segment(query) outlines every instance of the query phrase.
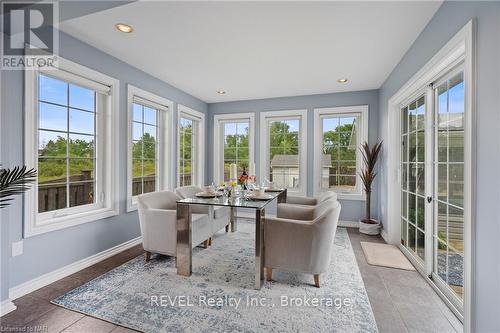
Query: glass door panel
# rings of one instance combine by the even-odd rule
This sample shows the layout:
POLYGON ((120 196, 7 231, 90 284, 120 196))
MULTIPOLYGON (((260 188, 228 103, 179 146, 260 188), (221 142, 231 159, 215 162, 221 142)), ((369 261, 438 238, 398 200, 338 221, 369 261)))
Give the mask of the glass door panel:
POLYGON ((436 105, 435 116, 435 159, 434 163, 435 181, 435 192, 434 196, 436 200, 434 212, 434 257, 433 278, 440 280, 439 285, 445 285, 461 302, 463 298, 463 265, 464 249, 463 245, 464 225, 464 208, 463 204, 464 194, 464 90, 463 72, 452 75, 434 89, 436 105))
POLYGON ((401 108, 401 187, 401 220, 402 225, 401 244, 422 264, 425 260, 425 115, 426 111, 425 96, 423 95, 401 108))

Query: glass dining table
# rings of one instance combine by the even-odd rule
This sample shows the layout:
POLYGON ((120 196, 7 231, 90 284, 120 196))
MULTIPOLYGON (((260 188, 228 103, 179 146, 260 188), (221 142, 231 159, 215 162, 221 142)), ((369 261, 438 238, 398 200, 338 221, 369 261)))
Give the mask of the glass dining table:
POLYGON ((286 202, 287 190, 285 189, 279 191, 265 192, 273 197, 267 200, 254 200, 243 197, 230 198, 222 196, 214 198, 205 198, 197 197, 181 199, 177 201, 177 275, 190 276, 192 273, 192 220, 191 207, 194 205, 200 205, 209 206, 209 214, 213 214, 214 206, 230 207, 230 218, 231 232, 237 232, 237 223, 235 214, 237 208, 255 209, 255 288, 260 290, 264 276, 264 257, 265 253, 264 244, 264 232, 265 208, 276 199, 278 203, 286 202))

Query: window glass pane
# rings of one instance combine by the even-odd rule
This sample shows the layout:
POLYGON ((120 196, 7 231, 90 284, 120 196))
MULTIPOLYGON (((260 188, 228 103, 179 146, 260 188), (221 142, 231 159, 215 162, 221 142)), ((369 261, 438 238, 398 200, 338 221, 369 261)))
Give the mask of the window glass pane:
POLYGON ((144 123, 150 124, 152 125, 156 125, 157 121, 156 119, 157 115, 157 110, 149 107, 144 106, 144 123))
POLYGON ((67 144, 66 133, 39 130, 38 135, 38 155, 48 157, 66 157, 67 153, 67 144))
POLYGON ((464 162, 464 132, 461 130, 457 131, 450 131, 449 134, 449 161, 452 162, 464 162))
POLYGON ((408 248, 409 248, 414 251, 415 251, 416 237, 416 230, 415 226, 410 223, 409 225, 408 223, 408 248))
POLYGON ((154 126, 144 124, 144 140, 156 140, 156 127, 154 126))
POLYGON ((232 136, 236 135, 236 131, 237 125, 236 123, 225 123, 224 126, 224 135, 227 136, 232 136))
POLYGON ((324 154, 322 158, 322 187, 335 189, 336 191, 347 192, 353 191, 356 187, 357 175, 357 166, 356 162, 357 156, 357 139, 356 124, 359 119, 355 116, 332 116, 322 118, 323 132, 323 145, 322 150, 324 154))
POLYGON ((463 207, 463 199, 464 177, 464 168, 462 162, 457 164, 450 164, 449 167, 448 181, 449 183, 449 195, 448 197, 449 203, 459 207, 463 207))
POLYGON ((66 159, 46 158, 38 158, 38 184, 44 184, 49 182, 54 183, 66 183, 67 167, 67 163, 66 159))
POLYGON ((425 194, 425 165, 422 163, 418 163, 417 166, 417 193, 420 195, 424 196, 425 194))
POLYGON ((417 100, 417 129, 419 130, 423 130, 425 127, 425 97, 423 96, 417 100))
POLYGON ((416 252, 419 257, 424 261, 425 261, 425 233, 424 233, 417 229, 416 242, 416 252))
POLYGON ((54 210, 66 208, 67 206, 67 183, 48 183, 44 184, 38 184, 38 212, 41 213, 54 210))
POLYGON ((409 108, 405 107, 401 109, 401 133, 404 134, 408 132, 408 109, 409 108))
POLYGON ((67 131, 68 126, 67 121, 67 109, 68 108, 41 102, 39 104, 39 127, 45 129, 55 130, 62 131, 67 131))
POLYGON ((410 193, 409 195, 409 199, 408 203, 409 207, 409 213, 408 218, 409 222, 413 223, 414 225, 416 222, 416 197, 415 195, 410 193))
POLYGON ((271 181, 275 182, 278 187, 297 188, 300 186, 299 181, 299 170, 300 166, 298 132, 300 124, 300 120, 284 120, 282 121, 270 121, 268 125, 270 145, 269 155, 270 167, 270 173, 269 177, 271 181))
POLYGON ((87 182, 69 183, 69 198, 70 202, 69 203, 70 207, 80 206, 82 205, 91 204, 95 202, 94 193, 94 184, 95 183, 92 181, 87 182))
POLYGON ((408 109, 409 115, 409 131, 415 131, 417 127, 416 120, 416 102, 414 102, 410 104, 408 109))
POLYGON ((223 123, 222 127, 224 142, 223 158, 224 166, 224 181, 229 181, 229 165, 234 162, 237 166, 237 170, 238 176, 242 174, 244 167, 248 174, 249 145, 248 138, 249 122, 242 121, 232 122, 223 123))
POLYGON ((86 204, 94 202, 95 142, 95 91, 84 88, 59 80, 39 75, 39 119, 38 142, 39 153, 38 170, 39 199, 38 197, 39 212, 43 212, 86 204), (60 132, 42 130, 44 129, 56 130, 60 132), (70 132, 76 132, 88 134, 75 134, 70 132), (89 111, 82 111, 74 108, 84 109, 89 111), (51 104, 47 102, 59 104, 57 105, 51 104))
POLYGON ((425 231, 425 201, 423 197, 419 196, 417 196, 417 226, 424 231, 425 231))
POLYGON ((155 159, 156 157, 156 145, 153 139, 150 137, 145 136, 144 140, 143 151, 143 157, 146 159, 155 159))
POLYGON ((71 132, 75 132, 89 134, 94 134, 95 128, 95 123, 94 125, 95 117, 95 113, 91 112, 81 111, 73 109, 70 109, 70 113, 69 130, 71 132))
POLYGON ((135 103, 133 103, 133 121, 138 122, 142 122, 143 120, 142 109, 142 105, 135 103))
POLYGON ((95 92, 89 89, 84 88, 76 85, 70 84, 69 87, 69 106, 73 108, 77 108, 86 110, 91 111, 95 111, 95 92))
POLYGON ((90 158, 94 158, 94 136, 85 135, 69 134, 70 142, 70 157, 90 158))
POLYGON ((144 177, 150 176, 154 176, 156 173, 156 162, 155 160, 145 159, 143 162, 143 168, 144 166, 143 173, 144 177))
POLYGON ((132 126, 133 136, 133 140, 135 140, 137 141, 142 139, 143 133, 143 127, 142 129, 143 124, 141 123, 133 122, 132 126))
POLYGON ((68 95, 68 85, 66 82, 42 75, 39 75, 39 100, 62 105, 67 105, 68 101, 67 99, 68 95))
POLYGON ((70 158, 69 161, 69 171, 70 179, 69 177, 70 182, 76 182, 93 180, 94 176, 93 177, 94 171, 94 159, 74 158, 70 158))
POLYGON ((437 192, 438 196, 438 199, 443 201, 447 201, 448 192, 447 173, 447 165, 445 164, 440 164, 439 163, 437 172, 438 184, 437 192))

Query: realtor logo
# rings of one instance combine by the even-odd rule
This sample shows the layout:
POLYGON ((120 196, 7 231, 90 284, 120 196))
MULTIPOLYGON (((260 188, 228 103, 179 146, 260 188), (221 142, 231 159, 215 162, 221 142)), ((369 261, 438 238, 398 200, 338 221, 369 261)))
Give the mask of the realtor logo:
POLYGON ((58 6, 57 2, 15 2, 3 1, 1 5, 2 29, 2 54, 1 69, 33 69, 39 67, 53 67, 54 63, 57 59, 58 43, 58 6))

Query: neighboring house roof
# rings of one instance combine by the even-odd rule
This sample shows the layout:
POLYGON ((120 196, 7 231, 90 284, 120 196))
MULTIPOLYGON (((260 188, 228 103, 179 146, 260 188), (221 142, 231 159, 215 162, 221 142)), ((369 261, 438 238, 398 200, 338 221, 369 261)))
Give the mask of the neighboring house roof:
MULTIPOLYGON (((299 165, 299 156, 297 155, 274 155, 273 159, 271 161, 271 167, 277 167, 275 166, 286 167, 298 167, 299 165)), ((324 167, 331 167, 332 165, 331 160, 331 156, 327 154, 323 154, 322 165, 324 167)))

